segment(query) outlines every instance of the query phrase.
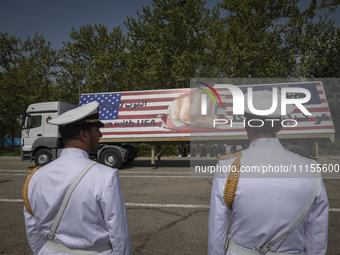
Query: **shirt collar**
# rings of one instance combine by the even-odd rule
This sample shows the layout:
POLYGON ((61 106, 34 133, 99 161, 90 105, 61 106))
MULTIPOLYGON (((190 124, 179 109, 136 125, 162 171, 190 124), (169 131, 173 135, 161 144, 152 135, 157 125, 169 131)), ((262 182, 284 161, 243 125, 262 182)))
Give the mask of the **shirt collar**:
POLYGON ((282 144, 280 143, 279 139, 275 138, 259 138, 254 141, 250 143, 249 148, 257 147, 268 148, 283 148, 282 144))
POLYGON ((77 157, 89 158, 89 154, 85 151, 81 149, 75 148, 67 148, 63 149, 60 155, 60 157, 64 157, 68 156, 77 157))

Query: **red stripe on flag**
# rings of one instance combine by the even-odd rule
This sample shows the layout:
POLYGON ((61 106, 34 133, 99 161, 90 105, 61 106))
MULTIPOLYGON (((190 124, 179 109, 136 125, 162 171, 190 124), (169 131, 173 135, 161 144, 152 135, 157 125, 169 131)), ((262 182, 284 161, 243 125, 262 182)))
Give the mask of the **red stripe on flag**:
POLYGON ((146 111, 159 110, 167 110, 169 106, 165 105, 166 106, 154 106, 138 107, 135 108, 131 107, 125 107, 119 108, 119 112, 124 111, 144 111, 142 112, 146 111))
POLYGON ((179 97, 170 97, 166 98, 152 98, 130 99, 126 99, 122 98, 120 102, 123 103, 141 103, 146 101, 147 103, 152 102, 171 102, 178 98, 179 97))
POLYGON ((189 131, 185 132, 180 132, 180 133, 177 131, 142 131, 124 132, 105 132, 105 131, 101 133, 104 135, 128 135, 133 136, 131 135, 154 134, 175 134, 176 136, 176 137, 180 134, 190 134, 190 132, 189 131))
POLYGON ((170 94, 177 93, 182 94, 187 93, 191 90, 189 89, 176 89, 174 90, 167 90, 149 91, 143 91, 125 92, 120 92, 122 97, 127 96, 132 96, 137 95, 135 96, 150 95, 159 95, 170 94))
POLYGON ((132 119, 154 119, 159 118, 157 117, 161 114, 141 114, 143 115, 137 114, 139 115, 135 114, 137 115, 122 115, 118 116, 117 120, 132 119))

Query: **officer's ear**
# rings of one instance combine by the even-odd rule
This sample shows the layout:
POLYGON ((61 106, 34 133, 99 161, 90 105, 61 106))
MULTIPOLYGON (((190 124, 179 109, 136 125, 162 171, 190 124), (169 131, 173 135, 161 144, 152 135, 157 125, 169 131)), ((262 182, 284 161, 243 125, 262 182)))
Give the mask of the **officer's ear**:
POLYGON ((88 132, 84 130, 80 130, 79 135, 80 140, 83 142, 84 142, 88 141, 89 137, 89 136, 88 132))
POLYGON ((282 123, 282 119, 281 117, 280 121, 276 121, 274 124, 274 128, 276 134, 277 133, 282 129, 282 126, 281 121, 282 123))
POLYGON ((256 135, 254 129, 248 125, 248 123, 246 120, 245 129, 247 133, 248 138, 250 139, 256 135))

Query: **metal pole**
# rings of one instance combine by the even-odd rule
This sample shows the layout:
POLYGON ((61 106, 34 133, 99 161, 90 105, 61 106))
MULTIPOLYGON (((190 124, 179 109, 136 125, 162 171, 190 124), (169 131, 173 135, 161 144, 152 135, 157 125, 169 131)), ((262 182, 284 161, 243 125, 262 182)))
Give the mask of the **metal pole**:
POLYGON ((155 164, 155 146, 153 143, 151 146, 151 164, 155 164))

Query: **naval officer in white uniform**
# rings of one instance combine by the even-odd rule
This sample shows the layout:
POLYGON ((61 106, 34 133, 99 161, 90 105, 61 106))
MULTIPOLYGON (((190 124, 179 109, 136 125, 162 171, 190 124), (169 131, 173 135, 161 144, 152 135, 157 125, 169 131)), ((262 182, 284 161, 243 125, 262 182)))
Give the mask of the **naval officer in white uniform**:
POLYGON ((50 123, 59 125, 60 130, 65 146, 59 158, 35 171, 28 184, 24 213, 28 242, 34 254, 111 254, 132 254, 124 201, 119 178, 118 170, 98 163, 92 166, 93 161, 89 158, 89 154, 97 149, 99 139, 102 135, 99 128, 103 126, 98 117, 98 102, 93 102, 65 113, 49 121, 50 123), (75 187, 64 210, 60 209, 67 190, 77 177, 88 166, 89 170, 75 187), (59 224, 56 216, 61 211, 61 216, 59 224), (51 230, 54 225, 54 231, 51 230))
MULTIPOLYGON (((329 206, 326 192, 321 177, 307 171, 304 176, 299 176, 280 174, 278 178, 271 178, 263 177, 261 173, 250 176, 241 171, 233 198, 233 203, 229 203, 230 199, 226 194, 230 191, 232 184, 226 184, 228 173, 221 172, 215 174, 212 187, 209 217, 208 244, 208 255, 223 255, 227 249, 227 255, 288 254, 321 255, 326 254, 327 243, 328 221, 329 206), (229 241, 226 243, 228 225, 230 228, 229 241), (228 217, 231 212, 230 223, 228 217)), ((281 128, 281 122, 275 121, 274 128, 269 121, 262 128, 252 127, 246 124, 246 129, 250 142, 249 148, 242 151, 239 155, 218 161, 220 166, 233 166, 237 168, 256 166, 302 166, 304 170, 316 162, 312 160, 287 151, 276 138, 276 134, 281 128)), ((254 105, 256 109, 269 109, 272 102, 271 97, 267 97, 266 93, 254 92, 254 105)), ((246 107, 245 118, 250 119, 259 119, 280 118, 280 107, 269 116, 263 117, 246 114, 250 112, 246 107)), ((251 126, 262 125, 252 122, 251 126)))

